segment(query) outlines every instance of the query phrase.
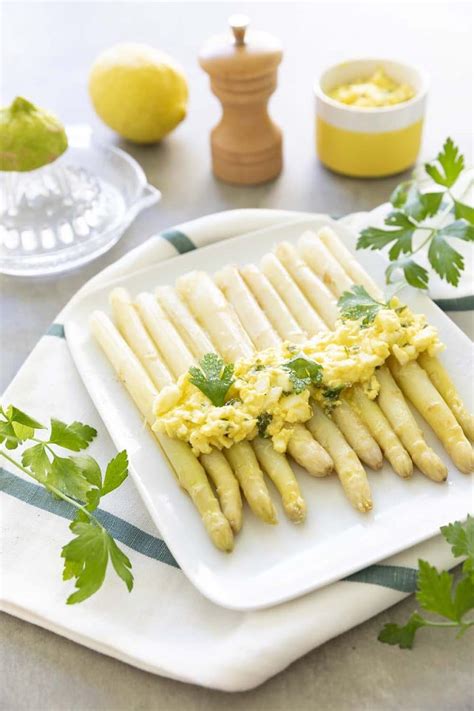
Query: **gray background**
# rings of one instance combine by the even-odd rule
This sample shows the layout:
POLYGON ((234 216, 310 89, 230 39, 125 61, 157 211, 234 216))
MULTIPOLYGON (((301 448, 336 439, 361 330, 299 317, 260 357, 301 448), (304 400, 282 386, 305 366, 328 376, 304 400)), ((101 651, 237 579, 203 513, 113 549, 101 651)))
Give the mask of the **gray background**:
MULTIPOLYGON (((188 118, 164 143, 150 148, 122 145, 142 163, 149 180, 164 193, 161 203, 139 216, 114 250, 77 271, 49 279, 28 280, 1 278, 1 389, 10 381, 35 343, 74 292, 94 274, 157 231, 204 214, 237 207, 263 207, 327 212, 334 215, 372 208, 384 201, 400 178, 363 182, 333 175, 320 166, 314 156, 312 81, 327 64, 359 55, 398 58, 420 64, 431 74, 432 84, 422 157, 431 158, 447 135, 452 135, 468 155, 472 155, 472 13, 469 2, 413 3, 341 3, 333 1, 318 3, 21 3, 2 4, 2 105, 19 94, 57 112, 65 123, 90 123, 101 140, 121 144, 94 116, 87 97, 87 72, 98 51, 116 42, 130 40, 148 42, 172 54, 183 66, 189 79, 191 92, 188 118), (229 13, 246 10, 257 26, 280 36, 286 49, 277 92, 272 101, 272 113, 285 132, 285 171, 276 182, 257 188, 232 188, 214 180, 209 169, 208 133, 220 112, 196 59, 199 48, 208 36, 223 29, 229 13)), ((423 631, 413 653, 379 645, 375 635, 386 620, 404 620, 416 606, 411 597, 400 605, 319 648, 258 689, 233 696, 189 686, 146 674, 4 614, 1 621, 3 679, 0 700, 4 709, 89 709, 157 709, 161 711, 239 709, 305 711, 311 709, 469 709, 474 705, 474 689, 471 675, 474 649, 471 634, 456 642, 450 632, 423 631)))

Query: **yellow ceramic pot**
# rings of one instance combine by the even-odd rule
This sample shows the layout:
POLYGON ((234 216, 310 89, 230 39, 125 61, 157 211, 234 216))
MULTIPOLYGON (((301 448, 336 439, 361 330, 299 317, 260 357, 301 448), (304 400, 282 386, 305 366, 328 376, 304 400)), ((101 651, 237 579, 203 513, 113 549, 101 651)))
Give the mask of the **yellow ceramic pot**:
POLYGON ((381 177, 395 174, 405 170, 415 163, 420 148, 428 85, 428 79, 422 71, 411 66, 395 61, 376 59, 359 59, 332 66, 324 72, 314 88, 316 99, 316 141, 317 153, 322 163, 336 172, 355 177, 381 177), (329 97, 327 93, 336 87, 370 76, 380 68, 398 83, 410 85, 416 93, 412 99, 395 105, 372 108, 364 108, 341 103, 329 97))

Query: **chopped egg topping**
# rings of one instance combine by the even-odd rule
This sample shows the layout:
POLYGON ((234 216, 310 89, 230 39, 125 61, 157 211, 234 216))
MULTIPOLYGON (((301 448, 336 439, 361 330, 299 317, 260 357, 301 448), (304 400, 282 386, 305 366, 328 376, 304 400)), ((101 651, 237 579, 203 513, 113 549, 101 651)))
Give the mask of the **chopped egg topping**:
POLYGON ((258 435, 270 437, 276 451, 285 452, 295 424, 303 423, 312 416, 310 396, 321 404, 327 413, 337 406, 346 391, 354 384, 362 385, 367 395, 374 400, 378 394, 377 370, 391 354, 403 365, 426 350, 431 356, 443 349, 435 329, 427 323, 425 316, 413 313, 393 298, 390 307, 381 309, 370 324, 365 327, 358 321, 338 321, 335 330, 316 335, 299 346, 286 342, 279 347, 256 352, 252 358, 240 358, 234 363, 233 379, 226 396, 224 405, 217 407, 191 380, 190 372, 183 374, 175 384, 165 387, 156 398, 154 409, 156 419, 153 429, 189 443, 196 455, 210 452, 212 448, 223 449, 243 440, 251 440, 258 435))
POLYGON ((409 100, 414 97, 415 93, 412 87, 407 84, 399 84, 385 73, 383 69, 378 69, 372 76, 366 79, 360 79, 350 83, 338 86, 327 93, 329 96, 339 102, 345 104, 365 108, 385 107, 401 103, 409 100))

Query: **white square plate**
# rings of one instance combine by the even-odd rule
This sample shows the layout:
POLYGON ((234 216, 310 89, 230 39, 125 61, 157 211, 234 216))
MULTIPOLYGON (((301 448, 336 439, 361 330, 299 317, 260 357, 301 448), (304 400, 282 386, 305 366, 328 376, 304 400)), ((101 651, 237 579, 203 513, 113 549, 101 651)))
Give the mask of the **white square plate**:
MULTIPOLYGON (((354 248, 355 236, 346 228, 326 218, 297 220, 205 247, 122 277, 78 299, 71 308, 65 325, 67 341, 82 379, 117 447, 128 450, 132 475, 158 529, 184 572, 195 586, 212 601, 227 608, 246 610, 262 608, 277 604, 338 580, 436 534, 440 526, 456 519, 463 519, 472 507, 472 478, 457 471, 426 424, 419 420, 429 443, 448 465, 449 477, 445 484, 435 484, 416 471, 408 482, 396 476, 388 465, 378 472, 368 472, 375 507, 370 514, 360 514, 351 508, 335 475, 315 480, 295 465, 295 470, 308 507, 307 521, 300 527, 290 523, 278 504, 278 496, 269 481, 269 488, 278 507, 279 525, 268 526, 256 519, 246 507, 244 523, 232 554, 223 554, 213 547, 191 502, 178 486, 166 460, 128 395, 89 332, 88 319, 94 308, 109 312, 108 295, 113 285, 124 285, 133 296, 142 290, 152 290, 159 284, 172 284, 178 276, 192 269, 201 269, 212 273, 225 264, 256 262, 280 240, 296 241, 303 231, 330 224, 349 247, 354 248)), ((424 312, 448 347, 442 357, 457 386, 472 408, 472 343, 425 294, 407 289, 402 298, 416 311, 424 312)), ((364 251, 356 253, 362 265, 383 284, 384 261, 379 254, 364 251)))

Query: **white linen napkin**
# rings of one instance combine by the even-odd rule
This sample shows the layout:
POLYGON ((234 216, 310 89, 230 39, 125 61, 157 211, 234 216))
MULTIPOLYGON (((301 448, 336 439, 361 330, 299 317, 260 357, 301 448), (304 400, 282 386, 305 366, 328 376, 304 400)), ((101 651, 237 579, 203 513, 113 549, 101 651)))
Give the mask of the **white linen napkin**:
MULTIPOLYGON (((42 488, 12 469, 0 469, 2 496, 2 608, 9 613, 53 631, 79 643, 153 673, 204 686, 229 691, 241 691, 255 687, 310 650, 396 603, 416 588, 416 559, 425 557, 440 568, 449 568, 455 563, 441 535, 345 579, 293 601, 263 611, 237 612, 218 607, 202 596, 183 575, 149 517, 131 479, 105 499, 100 514, 131 559, 136 585, 130 595, 115 575, 108 575, 103 588, 95 596, 76 606, 65 605, 69 585, 61 581, 62 565, 59 548, 69 539, 68 520, 71 512, 67 504, 53 500, 42 488)), ((50 415, 66 421, 77 419, 97 427, 98 437, 89 450, 103 464, 115 455, 114 447, 72 363, 62 325, 67 306, 37 345, 3 396, 4 404, 12 403, 41 420, 50 415)), ((234 210, 205 217, 156 235, 95 277, 81 291, 124 273, 222 239, 308 215, 273 210, 234 210)))

